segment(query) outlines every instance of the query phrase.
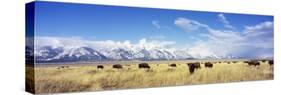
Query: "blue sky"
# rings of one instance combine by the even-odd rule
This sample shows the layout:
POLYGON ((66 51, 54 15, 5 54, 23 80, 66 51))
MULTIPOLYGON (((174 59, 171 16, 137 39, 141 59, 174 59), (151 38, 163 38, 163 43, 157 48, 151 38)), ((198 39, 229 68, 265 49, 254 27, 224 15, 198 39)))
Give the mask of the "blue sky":
MULTIPOLYGON (((259 35, 266 38, 262 41, 268 41, 268 38, 272 40, 272 46, 273 44, 273 27, 268 30, 262 28, 268 24, 262 24, 269 21, 268 26, 273 26, 273 16, 255 15, 236 14, 213 12, 204 12, 181 10, 154 9, 148 8, 116 7, 118 6, 107 6, 84 4, 55 3, 49 2, 36 2, 36 36, 43 37, 65 37, 63 38, 80 37, 89 40, 96 40, 100 41, 105 40, 120 41, 124 41, 128 40, 132 43, 137 43, 144 38, 154 40, 162 40, 175 42, 177 47, 188 45, 194 45, 201 41, 209 42, 212 36, 216 38, 215 34, 211 35, 212 30, 220 31, 216 34, 224 33, 229 34, 236 34, 246 39, 257 39, 255 38, 249 38, 247 33, 250 31, 269 31, 269 36, 259 35)), ((249 43, 257 43, 255 42, 246 42, 249 43)), ((273 47, 270 48, 273 52, 273 47)))

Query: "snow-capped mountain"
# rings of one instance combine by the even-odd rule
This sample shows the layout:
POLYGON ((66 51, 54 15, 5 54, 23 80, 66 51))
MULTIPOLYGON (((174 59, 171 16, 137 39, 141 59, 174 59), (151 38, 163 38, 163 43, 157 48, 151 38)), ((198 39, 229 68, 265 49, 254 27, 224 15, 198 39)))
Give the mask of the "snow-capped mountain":
MULTIPOLYGON (((160 49, 154 48, 150 49, 144 48, 120 48, 122 47, 110 48, 96 49, 84 46, 76 47, 58 47, 46 46, 42 46, 40 47, 36 47, 34 53, 35 58, 36 62, 67 62, 88 61, 99 61, 120 60, 171 60, 192 59, 198 59, 196 56, 192 56, 187 49, 185 50, 168 49, 158 48, 160 49)), ((205 58, 218 58, 218 57, 214 55, 215 56, 207 56, 203 57, 201 55, 199 59, 205 58)))
POLYGON ((33 64, 34 62, 34 52, 32 51, 34 51, 33 47, 29 46, 28 46, 24 49, 26 50, 25 53, 25 62, 28 64, 33 64))
POLYGON ((135 55, 134 51, 130 50, 128 50, 121 48, 113 48, 115 49, 105 50, 100 50, 102 54, 106 56, 106 57, 110 59, 121 60, 130 60, 134 59, 134 53, 135 55))
POLYGON ((102 54, 97 51, 92 49, 93 48, 83 47, 68 47, 62 48, 64 47, 57 47, 45 46, 43 47, 42 47, 35 49, 35 57, 37 62, 64 62, 81 61, 100 61, 108 59, 102 54))

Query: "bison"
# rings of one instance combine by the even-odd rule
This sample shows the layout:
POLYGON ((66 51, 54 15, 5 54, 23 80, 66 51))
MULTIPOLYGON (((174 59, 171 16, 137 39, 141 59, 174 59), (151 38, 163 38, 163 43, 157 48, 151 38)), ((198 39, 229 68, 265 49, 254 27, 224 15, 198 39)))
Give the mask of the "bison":
POLYGON ((170 67, 176 67, 176 64, 169 64, 170 67))
POLYGON ((261 64, 257 61, 255 60, 251 60, 253 61, 248 61, 244 62, 246 63, 250 66, 257 66, 261 64))
POLYGON ((112 66, 114 67, 112 68, 121 69, 123 68, 121 64, 116 64, 112 66))
POLYGON ((268 60, 261 60, 261 62, 266 62, 268 60))
POLYGON ((148 68, 149 70, 150 67, 148 63, 142 63, 138 64, 138 67, 141 68, 148 68))
POLYGON ((274 60, 269 60, 268 63, 269 65, 273 65, 274 64, 274 60))
POLYGON ((206 68, 212 68, 213 66, 214 65, 210 62, 206 62, 205 65, 206 68))
POLYGON ((98 64, 97 69, 103 69, 105 67, 103 65, 99 65, 98 64))
POLYGON ((200 63, 198 62, 194 63, 187 63, 187 64, 189 68, 189 71, 192 75, 194 73, 195 69, 197 69, 201 68, 200 63))

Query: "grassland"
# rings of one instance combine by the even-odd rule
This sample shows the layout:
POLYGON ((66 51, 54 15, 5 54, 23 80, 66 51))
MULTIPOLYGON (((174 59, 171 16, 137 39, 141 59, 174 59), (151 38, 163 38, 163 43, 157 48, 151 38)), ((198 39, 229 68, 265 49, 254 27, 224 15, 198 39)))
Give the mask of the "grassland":
POLYGON ((129 62, 122 64, 123 68, 119 69, 112 68, 112 64, 103 64, 104 68, 99 70, 96 66, 99 64, 78 65, 67 65, 70 67, 64 68, 60 68, 60 66, 53 65, 47 66, 35 66, 37 68, 27 67, 27 73, 32 73, 32 71, 35 71, 34 75, 34 79, 30 78, 28 79, 35 82, 35 93, 52 93, 65 92, 88 91, 92 91, 107 90, 118 89, 141 88, 149 87, 172 86, 180 85, 203 84, 215 83, 236 82, 244 81, 261 80, 269 80, 273 79, 273 64, 271 67, 267 62, 263 62, 258 66, 248 66, 248 64, 245 64, 243 60, 240 60, 236 63, 232 63, 228 64, 227 62, 223 61, 220 63, 213 64, 213 68, 208 68, 204 67, 204 64, 201 64, 201 69, 196 70, 193 74, 190 73, 187 64, 186 66, 187 61, 153 61, 147 62, 151 68, 149 69, 142 69, 138 68, 138 62, 129 62), (173 63, 177 65, 176 67, 171 67, 167 64, 170 64, 173 63))

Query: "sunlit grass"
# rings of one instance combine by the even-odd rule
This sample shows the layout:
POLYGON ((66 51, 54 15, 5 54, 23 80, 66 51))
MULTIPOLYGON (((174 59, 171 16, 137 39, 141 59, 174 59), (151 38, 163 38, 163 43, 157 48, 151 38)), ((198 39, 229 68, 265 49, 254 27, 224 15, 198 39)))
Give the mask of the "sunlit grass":
POLYGON ((104 65, 104 69, 97 69, 95 65, 88 65, 78 66, 72 65, 68 68, 58 69, 58 67, 50 66, 40 66, 35 68, 35 89, 36 93, 45 93, 64 92, 87 91, 107 90, 116 89, 139 88, 149 87, 170 86, 179 85, 202 84, 211 83, 234 82, 244 81, 259 80, 266 80, 273 79, 273 67, 266 63, 268 62, 263 63, 259 66, 249 66, 241 61, 237 63, 228 64, 226 63, 220 63, 214 64, 213 68, 205 68, 203 64, 201 64, 201 69, 196 70, 193 74, 190 74, 186 62, 171 62, 177 64, 177 67, 172 67, 168 66, 167 62, 162 62, 164 64, 159 64, 160 62, 149 62, 151 69, 139 69, 137 64, 130 64, 130 66, 123 65, 123 69, 113 69, 112 64, 108 64, 104 65))

